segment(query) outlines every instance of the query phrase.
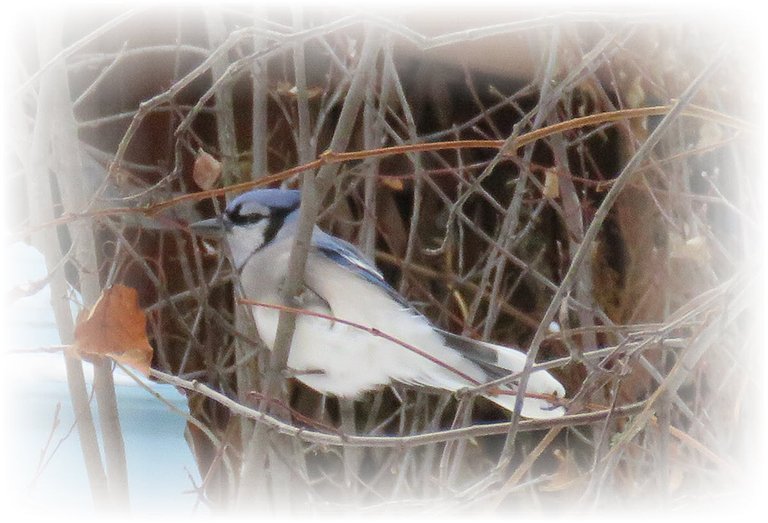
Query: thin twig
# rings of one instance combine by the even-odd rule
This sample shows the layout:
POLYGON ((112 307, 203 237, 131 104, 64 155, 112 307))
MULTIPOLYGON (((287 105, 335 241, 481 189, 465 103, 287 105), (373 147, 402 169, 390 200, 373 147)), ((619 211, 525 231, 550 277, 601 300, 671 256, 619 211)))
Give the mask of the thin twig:
MULTIPOLYGON (((150 376, 156 379, 190 391, 197 392, 225 406, 234 414, 244 416, 266 425, 282 434, 298 438, 307 442, 323 445, 386 448, 405 448, 462 439, 504 434, 509 430, 510 422, 485 424, 410 436, 356 436, 344 434, 328 434, 294 426, 259 410, 252 409, 237 402, 199 382, 186 380, 151 368, 150 376)), ((520 422, 517 430, 530 431, 561 426, 575 426, 600 422, 607 416, 629 416, 645 408, 645 401, 632 404, 621 406, 611 410, 601 410, 589 413, 567 415, 559 418, 540 420, 528 420, 520 422)))
MULTIPOLYGON (((725 47, 721 47, 719 54, 710 61, 707 66, 692 82, 666 115, 623 169, 604 198, 593 219, 586 231, 581 245, 577 251, 566 274, 552 299, 530 344, 527 361, 518 385, 520 390, 525 391, 530 373, 541 343, 545 336, 549 325, 557 312, 562 301, 576 279, 609 212, 622 190, 636 172, 636 168, 652 150, 673 122, 678 118, 705 80, 713 71, 723 57, 725 47)), ((500 463, 505 464, 511 458, 514 430, 509 433, 500 463)), ((519 395, 516 400, 512 426, 519 420, 519 414, 524 395, 519 395)))

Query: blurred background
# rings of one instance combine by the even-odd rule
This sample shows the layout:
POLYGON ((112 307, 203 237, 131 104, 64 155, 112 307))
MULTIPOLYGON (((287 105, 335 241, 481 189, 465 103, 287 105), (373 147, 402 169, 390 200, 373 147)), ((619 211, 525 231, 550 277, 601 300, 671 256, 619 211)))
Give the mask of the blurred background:
MULTIPOLYGON (((46 18, 27 13, 11 29, 5 192, 9 242, 8 324, 13 326, 6 368, 13 369, 8 413, 15 491, 26 508, 133 507, 135 513, 170 510, 180 514, 253 507, 321 513, 352 509, 376 511, 390 504, 429 514, 497 508, 553 513, 621 507, 688 507, 730 499, 741 488, 759 395, 753 302, 760 246, 756 107, 760 107, 753 34, 717 17, 686 18, 672 11, 568 11, 522 8, 408 8, 364 12, 336 7, 88 7, 46 18), (352 242, 379 265, 387 280, 442 329, 531 351, 567 386, 569 417, 550 427, 524 421, 480 437, 388 448, 323 446, 265 429, 204 394, 162 383, 162 374, 135 380, 105 359, 85 363, 62 354, 73 341, 78 315, 116 283, 136 289, 147 323, 155 371, 207 386, 255 410, 266 357, 221 246, 193 237, 185 224, 217 214, 246 184, 298 188, 313 182, 320 200, 319 226, 352 242), (311 163, 327 151, 362 153, 337 162, 311 163)), ((507 421, 510 417, 487 402, 391 386, 346 406, 288 380, 283 399, 291 414, 282 420, 309 431, 397 437, 507 421)))

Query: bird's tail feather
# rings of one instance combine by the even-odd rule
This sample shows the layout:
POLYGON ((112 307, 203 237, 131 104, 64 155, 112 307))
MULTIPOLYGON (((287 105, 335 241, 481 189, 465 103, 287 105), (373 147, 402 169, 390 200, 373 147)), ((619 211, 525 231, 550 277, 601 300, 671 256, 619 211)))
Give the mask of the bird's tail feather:
MULTIPOLYGON (((447 345, 460 352, 463 356, 477 364, 487 373, 490 380, 524 371, 527 355, 514 349, 490 343, 474 340, 447 332, 441 331, 447 345)), ((556 399, 565 397, 565 390, 561 383, 545 370, 534 371, 529 377, 526 388, 526 396, 522 401, 521 416, 538 419, 550 419, 565 415, 565 410, 556 399)), ((520 381, 516 378, 510 385, 512 389, 507 389, 497 394, 488 393, 484 397, 513 413, 517 397, 512 391, 520 381)))

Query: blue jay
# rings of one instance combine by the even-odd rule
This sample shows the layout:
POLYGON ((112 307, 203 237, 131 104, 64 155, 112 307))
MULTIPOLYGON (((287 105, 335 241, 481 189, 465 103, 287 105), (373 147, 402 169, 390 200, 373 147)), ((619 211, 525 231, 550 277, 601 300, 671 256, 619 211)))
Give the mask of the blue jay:
MULTIPOLYGON (((364 392, 396 382, 404 384, 454 391, 486 382, 522 370, 527 356, 516 350, 459 336, 437 329, 388 284, 375 266, 352 245, 315 227, 305 270, 305 289, 299 298, 303 309, 325 316, 298 314, 288 362, 297 379, 320 393, 353 398, 364 392)), ((232 261, 239 274, 245 297, 256 302, 278 305, 282 304, 281 289, 287 274, 289 258, 298 224, 300 192, 295 190, 260 189, 245 193, 232 200, 221 217, 200 221, 191 225, 192 230, 203 235, 223 235, 229 248, 232 261)), ((547 399, 565 396, 563 386, 546 371, 536 371, 530 375, 521 415, 532 418, 552 418, 564 415, 564 409, 547 399)), ((275 343, 279 309, 253 305, 253 315, 260 336, 270 351, 275 343)), ((515 408, 514 382, 510 388, 486 392, 484 396, 510 412, 515 408)))

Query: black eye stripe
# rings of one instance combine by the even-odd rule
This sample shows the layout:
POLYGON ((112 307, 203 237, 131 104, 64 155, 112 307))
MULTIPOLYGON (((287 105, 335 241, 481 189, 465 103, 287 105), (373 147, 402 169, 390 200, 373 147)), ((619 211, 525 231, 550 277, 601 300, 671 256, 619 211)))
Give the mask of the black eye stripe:
POLYGON ((246 214, 246 215, 241 214, 242 204, 239 204, 232 209, 225 212, 228 218, 233 224, 242 225, 254 224, 259 222, 267 217, 266 215, 255 213, 246 214))
POLYGON ((243 203, 240 203, 225 212, 227 220, 233 225, 238 226, 246 226, 256 224, 269 217, 263 232, 263 242, 260 249, 272 242, 282 227, 287 217, 299 207, 299 201, 294 206, 286 207, 274 207, 269 209, 269 214, 267 215, 256 212, 246 214, 242 214, 243 203))

